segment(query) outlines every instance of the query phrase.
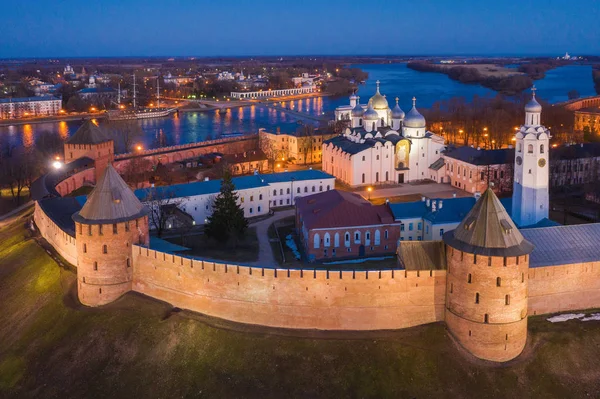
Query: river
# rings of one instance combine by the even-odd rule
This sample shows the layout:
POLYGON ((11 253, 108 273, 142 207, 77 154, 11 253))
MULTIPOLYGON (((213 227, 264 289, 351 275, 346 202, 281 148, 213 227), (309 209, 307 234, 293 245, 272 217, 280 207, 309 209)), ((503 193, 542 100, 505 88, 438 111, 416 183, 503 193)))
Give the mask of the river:
MULTIPOLYGON (((138 121, 143 134, 138 141, 146 148, 154 148, 164 145, 175 145, 201 141, 218 137, 223 134, 255 132, 261 127, 273 131, 278 127, 283 131, 292 131, 299 125, 297 116, 258 105, 230 109, 223 111, 187 112, 167 118, 151 119, 138 121)), ((400 105, 406 111, 410 110, 412 96, 417 97, 417 107, 428 108, 436 101, 449 99, 453 97, 463 97, 469 100, 475 95, 494 97, 496 92, 478 85, 466 85, 452 80, 443 74, 418 72, 408 68, 405 64, 366 64, 356 66, 369 73, 369 80, 359 88, 358 94, 364 103, 374 94, 376 80, 380 81, 381 93, 387 96, 389 104, 392 108, 396 96, 400 98, 400 105)), ((548 71, 544 79, 536 81, 539 97, 553 103, 567 100, 567 93, 571 90, 577 90, 581 96, 595 95, 590 66, 570 65, 548 71)), ((50 131, 57 132, 63 140, 75 132, 82 121, 71 121, 0 127, 0 149, 7 145, 30 148, 35 145, 36 138, 50 131)), ((332 116, 335 108, 340 105, 348 104, 348 97, 316 97, 284 103, 284 106, 314 115, 332 116)), ((303 123, 315 123, 311 119, 303 123)))

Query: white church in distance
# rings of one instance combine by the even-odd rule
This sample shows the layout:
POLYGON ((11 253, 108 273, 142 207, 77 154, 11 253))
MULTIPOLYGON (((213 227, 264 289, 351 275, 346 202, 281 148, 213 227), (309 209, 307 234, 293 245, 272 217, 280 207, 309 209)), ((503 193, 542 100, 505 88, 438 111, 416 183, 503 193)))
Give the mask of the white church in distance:
POLYGON ((370 185, 384 183, 401 183, 426 179, 443 182, 444 171, 442 166, 444 162, 440 155, 445 148, 444 138, 427 131, 425 118, 416 110, 416 99, 413 98, 413 108, 406 114, 400 108, 397 97, 395 107, 390 109, 386 97, 380 94, 378 81, 376 92, 366 105, 360 104, 359 99, 354 93, 350 98, 350 105, 338 107, 335 111, 335 120, 347 120, 351 123, 343 135, 338 136, 324 142, 322 156, 322 170, 351 186, 370 185))

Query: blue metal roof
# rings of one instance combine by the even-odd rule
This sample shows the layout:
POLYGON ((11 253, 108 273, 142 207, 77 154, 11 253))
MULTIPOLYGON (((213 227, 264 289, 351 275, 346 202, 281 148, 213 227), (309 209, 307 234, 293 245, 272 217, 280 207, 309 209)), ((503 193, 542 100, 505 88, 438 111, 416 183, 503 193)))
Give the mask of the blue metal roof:
POLYGON ((6 98, 0 99, 0 103, 13 103, 34 102, 44 101, 55 100, 61 100, 60 98, 52 96, 39 96, 35 97, 15 98, 6 98))
POLYGON ((423 217, 428 211, 425 201, 416 201, 418 202, 394 203, 390 203, 389 206, 394 216, 395 220, 399 220, 409 218, 416 218, 423 217))
POLYGON ((438 209, 434 212, 431 211, 424 215, 424 219, 428 220, 435 224, 457 223, 461 222, 473 207, 476 202, 476 198, 472 197, 466 197, 462 198, 458 198, 442 199, 443 205, 441 209, 439 209, 439 199, 438 202, 438 209))
POLYGON ((315 180, 330 179, 335 177, 320 170, 308 169, 310 170, 305 170, 286 172, 269 174, 259 175, 266 183, 270 183, 291 182, 293 178, 294 181, 305 180, 315 180))
MULTIPOLYGON (((215 194, 219 192, 221 187, 221 180, 211 180, 183 184, 179 184, 168 186, 162 186, 151 188, 147 188, 135 190, 135 194, 137 198, 143 201, 149 196, 156 196, 168 198, 187 197, 209 194, 215 194)), ((253 175, 231 178, 236 190, 241 190, 269 186, 261 177, 261 176, 253 175)))
POLYGON ((600 245, 598 245, 598 237, 600 237, 600 223, 527 229, 520 230, 523 236, 536 247, 530 256, 530 267, 537 267, 561 265, 600 261, 600 245))

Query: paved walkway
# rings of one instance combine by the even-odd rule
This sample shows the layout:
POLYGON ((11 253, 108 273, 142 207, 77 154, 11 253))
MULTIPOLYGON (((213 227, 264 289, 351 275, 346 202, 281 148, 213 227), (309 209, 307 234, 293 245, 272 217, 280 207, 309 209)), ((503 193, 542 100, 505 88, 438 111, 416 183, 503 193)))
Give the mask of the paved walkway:
POLYGON ((259 243, 259 253, 258 260, 249 264, 264 267, 273 266, 277 266, 278 264, 274 257, 269 240, 268 232, 267 231, 270 225, 279 220, 295 215, 295 209, 291 209, 277 212, 271 217, 249 225, 256 228, 256 232, 259 243))
POLYGON ((15 218, 20 212, 29 207, 33 205, 34 203, 33 201, 29 201, 15 209, 0 216, 0 227, 2 227, 13 222, 15 218))
MULTIPOLYGON (((455 192, 457 197, 467 197, 472 196, 472 194, 447 184, 434 183, 420 184, 412 184, 406 183, 398 187, 385 188, 381 189, 374 188, 370 195, 371 198, 382 198, 415 194, 421 194, 425 196, 441 198, 451 198, 455 192)), ((369 198, 369 192, 365 190, 356 192, 365 198, 369 198)))

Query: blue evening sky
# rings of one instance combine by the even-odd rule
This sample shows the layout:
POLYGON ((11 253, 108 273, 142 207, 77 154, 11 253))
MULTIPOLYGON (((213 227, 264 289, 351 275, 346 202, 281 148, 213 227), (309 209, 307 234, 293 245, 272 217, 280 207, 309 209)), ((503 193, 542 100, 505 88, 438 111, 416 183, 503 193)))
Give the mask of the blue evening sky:
POLYGON ((0 0, 0 57, 40 57, 190 55, 203 56, 226 55, 370 54, 463 54, 469 55, 508 54, 533 54, 558 55, 567 51, 573 54, 600 54, 600 0, 362 0, 246 0, 106 0, 102 1, 68 0, 0 0))

